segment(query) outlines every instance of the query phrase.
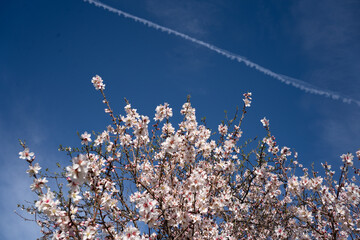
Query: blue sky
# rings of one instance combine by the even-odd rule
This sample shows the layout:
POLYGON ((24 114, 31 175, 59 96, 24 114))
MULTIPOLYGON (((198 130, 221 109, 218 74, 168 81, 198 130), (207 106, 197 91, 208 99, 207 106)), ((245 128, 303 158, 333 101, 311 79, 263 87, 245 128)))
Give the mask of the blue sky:
MULTIPOLYGON (((360 146, 360 110, 359 106, 308 93, 283 83, 236 61, 231 60, 208 49, 178 37, 148 27, 80 0, 44 1, 13 0, 0 2, 0 90, 1 106, 0 110, 1 182, 1 200, 0 239, 29 239, 29 235, 35 237, 38 230, 33 224, 24 222, 13 213, 17 203, 32 197, 29 187, 31 180, 25 175, 26 164, 17 158, 20 148, 18 138, 25 139, 30 147, 36 154, 41 165, 54 169, 56 161, 66 163, 67 157, 57 151, 59 144, 73 146, 79 144, 76 132, 103 130, 110 122, 104 112, 99 93, 94 90, 89 79, 97 73, 105 80, 107 95, 117 113, 122 113, 125 96, 140 113, 153 117, 155 106, 167 101, 173 108, 175 115, 179 115, 181 105, 189 93, 199 118, 206 116, 210 128, 215 129, 224 116, 224 109, 232 113, 238 105, 242 106, 242 93, 249 91, 253 93, 253 103, 243 124, 244 139, 265 135, 259 120, 265 116, 270 120, 271 128, 279 144, 298 150, 300 159, 308 168, 313 161, 316 167, 326 161, 336 166, 341 161, 339 157, 342 153, 355 152, 360 146)), ((263 67, 325 89, 359 100, 360 80, 360 1, 345 1, 328 0, 280 1, 276 0, 232 1, 210 0, 206 1, 124 0, 102 0, 108 5, 159 24, 247 58, 263 67)))

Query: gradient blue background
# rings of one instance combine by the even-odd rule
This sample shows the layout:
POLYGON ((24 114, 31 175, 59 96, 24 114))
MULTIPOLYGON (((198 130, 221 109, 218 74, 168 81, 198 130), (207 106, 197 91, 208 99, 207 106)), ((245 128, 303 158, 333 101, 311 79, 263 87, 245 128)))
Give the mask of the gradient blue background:
MULTIPOLYGON (((360 146, 360 107, 310 94, 282 83, 245 66, 183 39, 150 28, 79 0, 46 1, 42 0, 0 1, 0 146, 1 177, 0 182, 1 198, 0 239, 35 239, 39 230, 34 224, 23 221, 13 213, 17 204, 34 197, 29 188, 31 181, 25 173, 27 167, 24 161, 18 159, 19 146, 18 139, 25 139, 42 166, 56 169, 56 162, 67 164, 69 159, 64 154, 57 151, 59 144, 74 146, 80 143, 75 132, 102 131, 110 122, 104 111, 101 96, 94 89, 90 81, 93 75, 98 74, 105 80, 107 94, 115 111, 122 114, 125 96, 141 114, 153 117, 155 107, 164 102, 170 103, 176 116, 189 93, 199 118, 206 116, 209 127, 215 130, 224 116, 224 109, 232 113, 238 105, 242 106, 242 93, 249 91, 253 93, 253 103, 243 124, 244 140, 257 136, 262 138, 265 133, 259 120, 265 116, 270 119, 271 129, 280 145, 295 148, 299 153, 300 160, 309 168, 313 161, 318 170, 321 162, 327 161, 336 167, 341 161, 339 157, 342 153, 357 151, 360 146)), ((276 72, 297 78, 325 89, 329 89, 359 100, 360 80, 360 2, 348 0, 341 1, 329 0, 280 1, 276 0, 232 1, 211 0, 207 1, 123 0, 103 0, 106 4, 181 32, 245 57, 276 72)))

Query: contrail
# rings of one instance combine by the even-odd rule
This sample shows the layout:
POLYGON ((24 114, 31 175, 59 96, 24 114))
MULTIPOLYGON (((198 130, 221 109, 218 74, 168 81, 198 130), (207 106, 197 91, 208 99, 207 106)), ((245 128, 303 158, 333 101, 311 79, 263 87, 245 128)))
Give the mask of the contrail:
POLYGON ((133 15, 112 7, 99 1, 95 0, 83 0, 92 4, 98 7, 101 7, 111 12, 117 13, 120 16, 131 19, 135 21, 143 24, 148 27, 177 36, 184 39, 205 47, 215 52, 228 58, 245 64, 245 65, 282 82, 304 91, 310 93, 323 96, 337 100, 341 100, 345 103, 354 103, 360 106, 360 101, 343 95, 335 92, 320 88, 308 83, 301 80, 284 75, 276 73, 258 64, 251 61, 244 57, 225 50, 203 41, 197 39, 183 33, 177 31, 157 24, 148 20, 133 15))

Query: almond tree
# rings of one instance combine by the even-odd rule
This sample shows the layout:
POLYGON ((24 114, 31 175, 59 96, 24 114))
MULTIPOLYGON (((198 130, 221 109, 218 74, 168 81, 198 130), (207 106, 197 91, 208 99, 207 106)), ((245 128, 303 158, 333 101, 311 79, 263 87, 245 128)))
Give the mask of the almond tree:
MULTIPOLYGON (((43 239, 221 239, 360 239, 359 211, 360 191, 358 181, 359 170, 354 166, 354 155, 348 153, 341 156, 343 162, 339 178, 336 182, 331 166, 325 163, 323 176, 302 166, 298 161, 296 153, 286 146, 278 146, 270 131, 269 122, 265 117, 261 121, 265 129, 265 137, 260 141, 244 141, 240 144, 242 134, 241 125, 252 100, 251 93, 244 93, 244 107, 231 119, 227 119, 218 126, 218 134, 197 122, 195 112, 189 100, 182 107, 183 121, 177 126, 171 125, 172 110, 167 103, 156 107, 153 125, 149 125, 149 117, 141 115, 126 100, 125 115, 115 115, 104 93, 105 85, 99 75, 92 78, 93 87, 102 94, 111 123, 102 133, 84 133, 80 135, 82 148, 59 147, 71 157, 71 164, 56 175, 41 171, 41 167, 35 161, 35 156, 24 143, 20 142, 24 150, 18 155, 29 163, 28 175, 34 179, 31 189, 39 198, 32 204, 22 207, 34 215, 34 219, 41 228, 43 239), (49 179, 57 189, 50 189, 49 179)), ((355 155, 360 160, 360 149, 355 155)))

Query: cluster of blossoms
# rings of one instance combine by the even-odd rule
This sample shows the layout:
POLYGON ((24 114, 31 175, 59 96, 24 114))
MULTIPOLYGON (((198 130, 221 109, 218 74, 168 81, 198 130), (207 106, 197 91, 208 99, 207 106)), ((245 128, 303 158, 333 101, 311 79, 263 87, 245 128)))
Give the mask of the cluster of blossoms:
POLYGON ((243 102, 244 100, 245 107, 250 107, 252 99, 252 93, 250 92, 246 93, 243 94, 244 97, 243 102))
MULTIPOLYGON (((244 105, 240 119, 227 120, 218 126, 218 137, 211 137, 215 134, 204 125, 199 124, 196 119, 195 109, 188 100, 179 112, 184 116, 177 128, 168 121, 174 113, 167 103, 158 106, 155 111, 154 123, 151 128, 149 117, 140 115, 127 101, 124 116, 114 114, 103 92, 105 85, 98 75, 92 79, 93 86, 102 93, 112 124, 92 139, 91 134, 86 132, 80 135, 82 148, 60 148, 71 156, 71 165, 66 167, 61 175, 50 176, 42 172, 38 163, 34 163, 35 155, 22 143, 24 150, 19 153, 21 159, 25 159, 29 164, 28 174, 35 179, 30 189, 40 198, 27 208, 41 227, 43 239, 83 239, 149 240, 160 239, 327 239, 360 239, 360 190, 358 182, 359 169, 355 168, 354 155, 350 153, 342 155, 343 165, 337 181, 329 163, 323 164, 324 176, 304 168, 298 162, 296 153, 288 147, 278 145, 270 131, 269 121, 264 117, 261 121, 266 131, 266 136, 254 149, 246 153, 243 146, 238 143, 242 136, 241 124, 247 109, 251 103, 251 93, 244 94, 244 105), (51 191, 46 178, 55 179, 58 191, 51 191), (68 188, 68 196, 64 190, 64 182, 68 188)), ((355 155, 360 161, 360 149, 355 155)))
POLYGON ((91 81, 93 84, 96 90, 104 90, 105 88, 105 84, 103 82, 102 78, 99 76, 97 75, 93 77, 91 81))

